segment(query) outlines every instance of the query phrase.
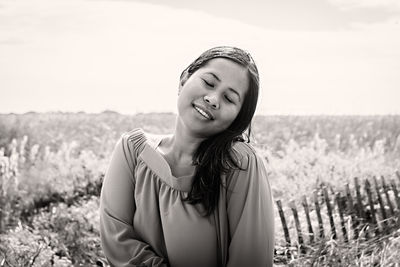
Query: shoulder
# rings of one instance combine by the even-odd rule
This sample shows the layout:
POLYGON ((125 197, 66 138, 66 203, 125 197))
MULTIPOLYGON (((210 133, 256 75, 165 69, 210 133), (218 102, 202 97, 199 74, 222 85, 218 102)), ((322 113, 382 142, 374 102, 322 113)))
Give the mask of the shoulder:
POLYGON ((234 160, 236 160, 239 166, 243 169, 247 169, 252 162, 254 162, 258 156, 256 149, 250 144, 245 142, 239 141, 237 141, 233 144, 232 149, 232 153, 234 160))
POLYGON ((120 140, 122 146, 125 153, 130 154, 132 154, 136 156, 143 150, 146 142, 146 137, 144 131, 140 128, 136 128, 129 131, 125 132, 121 135, 120 140))
POLYGON ((232 168, 226 178, 227 191, 227 201, 229 202, 232 196, 244 196, 249 192, 253 192, 253 195, 269 193, 271 191, 268 180, 268 171, 266 161, 263 157, 263 153, 258 149, 252 146, 251 144, 243 142, 235 142, 232 148, 233 157, 239 168, 232 168), (262 187, 266 190, 261 190, 262 187))
POLYGON ((139 128, 135 128, 126 132, 122 133, 121 138, 122 140, 127 141, 134 141, 138 139, 141 139, 145 138, 143 129, 139 128))
POLYGON ((145 145, 147 144, 153 148, 155 148, 159 143, 166 135, 156 134, 146 132, 141 128, 136 128, 124 133, 123 133, 121 138, 123 143, 137 150, 141 151, 143 150, 145 145))
POLYGON ((267 176, 268 171, 269 167, 268 166, 269 162, 264 153, 259 149, 246 142, 235 142, 232 148, 232 155, 233 159, 237 164, 238 168, 232 168, 229 176, 228 174, 228 179, 233 179, 238 178, 248 180, 242 176, 251 177, 255 176, 258 177, 262 177, 267 176))

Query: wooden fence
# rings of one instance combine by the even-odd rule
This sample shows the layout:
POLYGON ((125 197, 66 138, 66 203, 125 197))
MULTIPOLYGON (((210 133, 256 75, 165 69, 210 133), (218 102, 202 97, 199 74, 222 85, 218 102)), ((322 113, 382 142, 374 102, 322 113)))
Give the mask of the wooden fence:
POLYGON ((323 185, 309 197, 304 196, 300 203, 296 204, 293 200, 288 203, 289 211, 285 214, 280 200, 276 201, 285 239, 286 254, 290 255, 290 251, 294 246, 301 255, 307 253, 306 248, 329 239, 339 239, 344 242, 349 242, 350 239, 357 239, 362 238, 367 239, 390 233, 400 228, 400 172, 396 171, 395 175, 399 183, 396 183, 396 178, 391 178, 388 184, 385 177, 381 176, 379 180, 375 177, 372 178, 372 183, 368 178, 362 182, 356 177, 353 182, 353 186, 346 184, 344 190, 335 193, 332 188, 328 188, 323 185), (288 212, 293 216, 294 227, 294 231, 297 238, 293 240, 291 237, 288 225, 288 212), (299 205, 303 206, 303 213, 298 210, 299 205), (306 230, 301 227, 306 225, 306 230), (299 214, 304 214, 304 216, 299 216, 299 214))

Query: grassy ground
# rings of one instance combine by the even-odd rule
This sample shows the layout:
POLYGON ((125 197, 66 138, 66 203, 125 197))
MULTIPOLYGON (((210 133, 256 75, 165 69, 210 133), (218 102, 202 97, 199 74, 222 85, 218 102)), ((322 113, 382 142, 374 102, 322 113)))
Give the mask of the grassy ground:
MULTIPOLYGON (((98 197, 102 179, 113 146, 122 132, 138 127, 157 133, 171 132, 174 119, 174 114, 157 114, 125 116, 114 113, 96 114, 33 114, 20 115, 0 115, 0 235, 0 266, 91 266, 104 257, 100 247, 98 224, 98 197)), ((384 175, 389 178, 400 168, 400 117, 282 117, 257 117, 254 126, 254 145, 268 161, 268 172, 275 199, 281 199, 285 206, 285 211, 289 211, 287 205, 289 198, 297 201, 323 183, 341 191, 346 182, 351 182, 353 177, 369 178, 375 175, 384 175)), ((285 251, 285 242, 278 214, 276 214, 276 236, 277 254, 275 259, 277 265, 305 266, 395 266, 400 260, 400 245, 399 232, 395 231, 372 239, 360 238, 347 243, 340 238, 319 243, 307 247, 307 254, 299 255, 294 241, 289 256, 285 251)), ((294 221, 290 217, 288 224, 291 236, 296 237, 294 221)), ((329 227, 328 217, 324 216, 324 224, 329 227)))

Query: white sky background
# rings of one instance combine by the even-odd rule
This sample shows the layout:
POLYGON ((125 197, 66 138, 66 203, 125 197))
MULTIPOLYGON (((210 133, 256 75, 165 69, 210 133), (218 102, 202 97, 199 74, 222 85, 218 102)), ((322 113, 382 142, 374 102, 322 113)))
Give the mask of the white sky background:
POLYGON ((139 112, 176 112, 178 82, 181 71, 204 50, 219 45, 234 45, 248 50, 253 56, 259 68, 261 81, 261 94, 256 114, 400 114, 400 0, 301 0, 251 1, 219 0, 188 1, 180 0, 163 1, 93 0, 0 0, 0 113, 38 111, 75 111, 98 112, 112 110, 128 114, 139 112))

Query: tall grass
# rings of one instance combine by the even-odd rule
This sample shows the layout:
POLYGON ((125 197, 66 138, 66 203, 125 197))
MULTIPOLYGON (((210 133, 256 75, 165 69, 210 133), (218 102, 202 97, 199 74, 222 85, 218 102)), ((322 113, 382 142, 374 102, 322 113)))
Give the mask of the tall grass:
MULTIPOLYGON (((107 112, 102 114, 66 113, 46 114, 0 115, 0 266, 63 266, 95 264, 98 259, 103 257, 98 234, 98 197, 103 176, 112 150, 121 133, 137 127, 156 133, 167 133, 172 131, 175 118, 174 114, 143 114, 128 116, 107 112)), ((272 117, 256 117, 254 124, 254 145, 268 162, 268 172, 275 199, 299 199, 323 183, 338 189, 354 177, 366 178, 376 175, 391 176, 400 166, 400 116, 340 117, 299 117, 276 116, 272 117)), ((339 240, 329 240, 309 249, 306 257, 292 252, 293 258, 288 261, 276 257, 276 262, 286 262, 294 266, 312 265, 317 266, 390 266, 399 260, 398 249, 400 245, 398 232, 376 240, 357 240, 347 244, 339 240)), ((278 215, 276 214, 277 236, 276 241, 277 247, 285 244, 278 215)), ((289 220, 288 225, 294 231, 294 222, 289 220)))

